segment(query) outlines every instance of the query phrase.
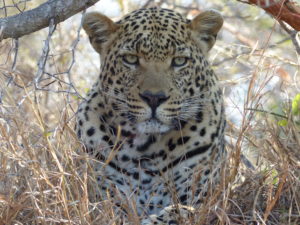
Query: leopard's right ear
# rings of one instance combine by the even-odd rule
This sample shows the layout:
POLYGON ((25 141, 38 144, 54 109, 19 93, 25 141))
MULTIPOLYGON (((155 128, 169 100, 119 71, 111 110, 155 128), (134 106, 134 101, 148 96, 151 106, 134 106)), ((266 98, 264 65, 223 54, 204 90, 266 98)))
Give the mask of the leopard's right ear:
POLYGON ((217 35, 223 24, 223 18, 221 14, 218 11, 214 10, 209 10, 201 13, 193 19, 189 25, 192 31, 192 36, 201 47, 204 52, 208 52, 212 47, 215 43, 217 35))
POLYGON ((100 54, 103 49, 104 45, 109 41, 111 36, 119 27, 118 25, 113 22, 110 18, 106 17, 106 16, 96 12, 92 12, 86 14, 83 19, 83 27, 89 37, 91 43, 94 49, 100 54))

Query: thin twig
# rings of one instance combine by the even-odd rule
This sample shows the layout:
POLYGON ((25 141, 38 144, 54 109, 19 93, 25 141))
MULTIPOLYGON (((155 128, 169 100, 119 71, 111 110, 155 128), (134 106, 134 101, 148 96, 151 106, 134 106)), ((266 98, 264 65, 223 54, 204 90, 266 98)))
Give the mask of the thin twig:
POLYGON ((252 108, 245 108, 245 110, 249 110, 259 112, 265 113, 279 117, 286 119, 287 119, 289 118, 283 115, 272 112, 269 112, 265 110, 252 108))
POLYGON ((14 41, 14 59, 12 65, 12 70, 13 72, 16 68, 16 65, 18 53, 19 47, 19 41, 20 40, 16 39, 14 41))
POLYGON ((3 4, 4 12, 5 17, 7 17, 7 8, 5 0, 2 0, 3 4))
POLYGON ((20 9, 19 6, 20 2, 16 3, 15 4, 15 0, 13 0, 14 7, 17 8, 20 13, 24 12, 26 8, 26 4, 27 2, 26 0, 23 8, 24 9, 20 9))
MULTIPOLYGON (((14 42, 14 50, 13 48, 14 54, 14 59, 12 65, 12 72, 14 72, 16 68, 17 59, 19 46, 19 42, 18 39, 15 39, 14 42)), ((8 87, 13 80, 13 76, 11 76, 7 82, 7 85, 8 87)))
MULTIPOLYGON (((82 26, 83 19, 84 17, 85 11, 84 9, 81 19, 81 21, 77 30, 77 36, 74 42, 73 41, 73 46, 71 50, 72 54, 72 60, 68 69, 66 72, 68 77, 69 83, 69 90, 70 92, 72 88, 76 93, 78 97, 79 96, 80 96, 76 88, 73 84, 71 75, 71 71, 76 61, 75 58, 76 58, 75 55, 77 46, 80 40, 80 33, 82 26)), ((68 95, 68 102, 70 101, 68 95)))
POLYGON ((39 83, 41 79, 43 74, 44 74, 44 70, 47 60, 50 48, 50 43, 51 37, 56 28, 56 24, 54 24, 54 19, 52 19, 50 20, 48 36, 45 42, 42 52, 42 54, 39 60, 38 65, 38 69, 37 73, 35 77, 34 83, 36 88, 40 87, 39 86, 39 83))

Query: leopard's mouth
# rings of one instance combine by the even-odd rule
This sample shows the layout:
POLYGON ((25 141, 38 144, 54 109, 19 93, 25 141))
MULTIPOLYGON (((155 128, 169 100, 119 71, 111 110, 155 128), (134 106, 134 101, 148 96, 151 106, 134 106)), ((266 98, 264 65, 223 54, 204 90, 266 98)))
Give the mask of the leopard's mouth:
POLYGON ((171 128, 171 126, 165 124, 158 119, 156 118, 151 118, 142 122, 137 123, 137 128, 138 132, 143 133, 152 134, 156 134, 154 133, 160 134, 168 132, 171 128))

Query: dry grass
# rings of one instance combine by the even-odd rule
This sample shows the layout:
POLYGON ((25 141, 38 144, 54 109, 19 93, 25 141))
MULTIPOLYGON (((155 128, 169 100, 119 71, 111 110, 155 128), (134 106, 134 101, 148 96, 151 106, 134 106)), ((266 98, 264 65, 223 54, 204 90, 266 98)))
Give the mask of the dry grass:
MULTIPOLYGON (((110 200, 103 201, 94 198, 93 182, 95 183, 92 167, 93 159, 84 153, 73 130, 75 113, 79 102, 77 94, 70 94, 67 78, 59 74, 42 81, 39 85, 56 91, 37 90, 30 82, 35 74, 31 71, 33 67, 28 66, 19 70, 11 67, 14 63, 14 57, 10 50, 11 42, 1 43, 1 48, 9 60, 0 65, 0 174, 0 225, 47 224, 122 224, 122 217, 113 211, 113 204, 110 200)), ((260 48, 250 44, 246 49, 244 45, 248 40, 238 46, 233 44, 229 46, 221 42, 216 48, 217 55, 223 59, 215 60, 217 73, 224 72, 222 78, 229 89, 236 85, 240 85, 240 78, 228 78, 225 73, 232 74, 232 70, 245 72, 247 83, 246 95, 241 115, 241 123, 237 125, 229 120, 227 129, 229 157, 227 161, 227 169, 223 174, 223 182, 207 200, 203 207, 197 210, 187 223, 192 224, 288 224, 293 225, 300 224, 300 136, 299 115, 294 115, 291 111, 291 99, 298 92, 295 88, 300 80, 293 79, 274 90, 287 93, 279 103, 275 101, 278 95, 266 88, 274 77, 278 77, 278 69, 284 70, 279 73, 283 76, 285 71, 291 71, 299 65, 283 54, 279 56, 270 50, 270 46, 264 45, 260 48), (272 105, 279 105, 280 116, 271 112, 272 105), (284 118, 285 124, 277 123, 284 118), (232 51, 228 55, 228 48, 232 51)), ((52 42, 52 52, 48 60, 49 68, 55 68, 55 72, 68 71, 65 75, 70 75, 70 69, 63 67, 68 61, 73 65, 75 59, 65 55, 64 46, 69 45, 74 47, 67 54, 77 51, 84 51, 80 44, 77 49, 65 39, 59 44, 62 27, 52 42)), ((225 28, 236 35, 239 41, 246 40, 244 32, 234 33, 229 25, 225 23, 225 28)), ((74 79, 81 94, 87 86, 78 80, 86 75, 74 79)), ((138 224, 138 219, 133 209, 128 219, 134 224, 138 224)), ((71 41, 80 40, 76 30, 69 33, 71 41)), ((226 95, 228 108, 236 104, 226 95)), ((71 71, 72 76, 79 73, 76 68, 71 71)), ((290 52, 294 48, 288 46, 290 52)), ((127 208, 132 208, 129 202, 127 208)), ((24 59, 21 54, 19 60, 24 59)), ((41 51, 41 46, 37 47, 41 51)))
MULTIPOLYGON (((41 103, 42 97, 37 93, 31 96, 27 96, 21 107, 14 101, 15 97, 6 89, 7 100, 2 104, 0 129, 1 135, 1 144, 0 157, 1 162, 0 199, 0 224, 6 225, 11 224, 122 224, 120 218, 112 210, 112 204, 108 201, 93 200, 93 194, 88 184, 94 182, 92 169, 90 165, 93 159, 89 159, 81 150, 81 146, 76 137, 73 130, 73 118, 74 112, 70 105, 62 111, 52 112, 52 121, 41 103), (48 127, 57 127, 49 133, 48 127)), ((236 143, 228 145, 229 154, 228 169, 222 187, 210 197, 204 207, 200 209, 191 220, 193 224, 300 224, 300 212, 299 149, 299 129, 292 120, 285 126, 278 126, 277 121, 268 115, 256 117, 253 109, 249 115, 245 114, 245 123, 235 131, 233 126, 229 126, 228 133, 236 133, 236 143), (255 148, 259 151, 258 162, 255 168, 249 168, 240 160, 242 147, 255 148), (262 137, 257 137, 257 132, 263 133, 262 137), (248 116, 252 116, 251 120, 246 120, 248 116)), ((135 214, 130 217, 134 224, 138 224, 135 214)), ((66 96, 62 94, 61 99, 66 100, 66 96)), ((29 90, 24 89, 25 93, 29 90)))

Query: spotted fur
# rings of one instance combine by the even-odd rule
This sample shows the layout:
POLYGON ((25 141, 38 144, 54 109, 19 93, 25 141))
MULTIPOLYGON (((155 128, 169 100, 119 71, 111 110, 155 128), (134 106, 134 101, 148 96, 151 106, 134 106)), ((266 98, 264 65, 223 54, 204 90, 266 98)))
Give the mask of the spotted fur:
MULTIPOLYGON (((78 109, 76 131, 86 148, 98 161, 95 166, 99 188, 99 198, 107 199, 107 193, 120 205, 124 202, 133 202, 139 216, 144 217, 143 224, 179 224, 173 212, 194 212, 192 206, 201 204, 209 186, 218 181, 221 165, 224 158, 224 132, 225 122, 222 95, 217 79, 207 60, 207 53, 215 43, 217 34, 223 23, 222 17, 215 11, 205 11, 190 21, 172 10, 155 8, 136 10, 116 23, 100 13, 90 13, 85 16, 83 26, 89 37, 93 47, 101 56, 101 69, 99 77, 86 99, 78 109)), ((183 213, 186 217, 189 213, 183 213)))

